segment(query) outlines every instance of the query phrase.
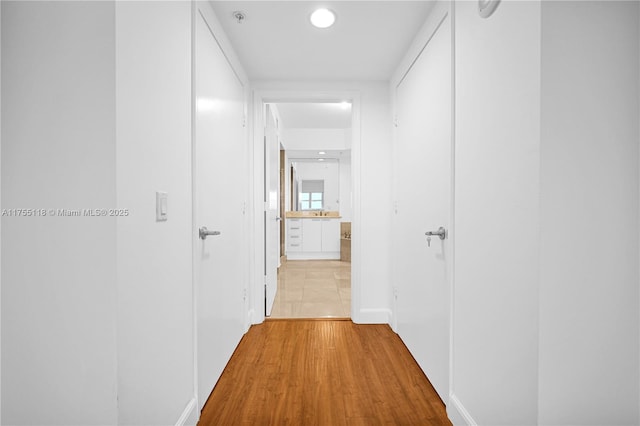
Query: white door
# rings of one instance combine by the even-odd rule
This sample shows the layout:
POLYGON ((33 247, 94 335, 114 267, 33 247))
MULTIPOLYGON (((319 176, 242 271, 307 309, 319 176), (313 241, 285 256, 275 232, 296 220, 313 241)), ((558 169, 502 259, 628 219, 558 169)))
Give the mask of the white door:
POLYGON ((429 245, 425 231, 436 231, 440 226, 449 231, 451 216, 451 54, 449 18, 446 18, 397 89, 397 158, 398 164, 396 234, 396 246, 397 326, 399 334, 444 401, 448 399, 449 385, 448 381, 449 356, 450 240, 432 236, 429 245))
POLYGON ((243 277, 245 265, 241 261, 246 254, 243 250, 244 229, 243 206, 245 173, 238 167, 244 157, 245 138, 243 124, 244 111, 243 87, 233 71, 201 15, 196 15, 196 107, 194 181, 195 190, 194 194, 195 224, 196 229, 204 227, 220 235, 211 235, 202 240, 196 231, 194 249, 194 267, 197 297, 197 330, 198 400, 201 409, 243 334, 243 277))
POLYGON ((279 144, 277 132, 277 125, 269 105, 266 105, 265 118, 265 193, 265 276, 265 315, 270 317, 277 289, 277 271, 280 255, 280 236, 279 199, 279 144))

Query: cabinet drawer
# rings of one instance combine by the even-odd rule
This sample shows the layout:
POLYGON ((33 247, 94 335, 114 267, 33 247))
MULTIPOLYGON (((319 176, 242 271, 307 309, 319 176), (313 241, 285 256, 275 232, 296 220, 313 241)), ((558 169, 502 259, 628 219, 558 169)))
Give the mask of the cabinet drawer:
POLYGON ((292 252, 297 252, 302 251, 302 242, 300 241, 289 241, 289 243, 287 245, 287 251, 292 252))
POLYGON ((301 228, 301 219, 286 219, 286 222, 289 229, 296 228, 301 228))

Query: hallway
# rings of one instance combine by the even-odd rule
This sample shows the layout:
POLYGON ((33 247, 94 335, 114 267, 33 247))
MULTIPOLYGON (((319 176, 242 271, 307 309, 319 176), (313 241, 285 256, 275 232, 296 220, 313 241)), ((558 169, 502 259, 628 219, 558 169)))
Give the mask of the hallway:
MULTIPOLYGON (((306 424, 432 424, 444 414, 424 376, 446 405, 448 417, 454 425, 640 425, 640 1, 431 1, 327 1, 334 25, 320 28, 311 19, 318 5, 308 1, 0 1, 0 6, 0 169, 2 217, 0 223, 0 425, 197 425, 205 402, 223 373, 211 403, 242 421, 306 424), (319 125, 285 111, 303 102, 349 110, 348 124, 319 125), (338 259, 342 253, 342 223, 352 224, 350 274, 343 264, 306 262, 285 264, 274 313, 278 258, 338 259), (295 213, 313 208, 318 213, 295 226, 295 213), (335 173, 306 175, 311 162, 335 173), (269 105, 285 105, 273 119, 266 120, 269 105)), ((229 424, 228 419, 207 417, 213 423, 229 424)))
POLYGON ((243 338, 217 384, 203 410, 199 425, 324 425, 328 426, 389 424, 398 425, 450 425, 443 404, 422 371, 400 339, 387 325, 359 325, 343 320, 269 320, 262 324, 253 326, 243 338))

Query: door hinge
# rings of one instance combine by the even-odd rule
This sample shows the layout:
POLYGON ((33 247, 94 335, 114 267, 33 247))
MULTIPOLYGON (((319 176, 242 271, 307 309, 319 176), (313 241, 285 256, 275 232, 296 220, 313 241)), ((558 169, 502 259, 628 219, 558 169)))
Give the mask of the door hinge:
POLYGON ((247 121, 246 114, 244 117, 243 115, 242 122, 242 126, 243 128, 246 127, 247 121))
POLYGON ((398 127, 398 117, 397 115, 395 116, 394 117, 393 123, 395 127, 398 127))

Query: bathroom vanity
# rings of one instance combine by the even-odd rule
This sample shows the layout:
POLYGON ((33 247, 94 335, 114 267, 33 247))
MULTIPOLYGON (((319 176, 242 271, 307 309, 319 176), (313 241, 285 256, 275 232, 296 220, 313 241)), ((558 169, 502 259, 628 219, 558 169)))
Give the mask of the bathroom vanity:
POLYGON ((287 212, 285 216, 286 226, 286 254, 288 259, 295 260, 328 259, 340 259, 340 217, 337 212, 308 212, 287 212))

